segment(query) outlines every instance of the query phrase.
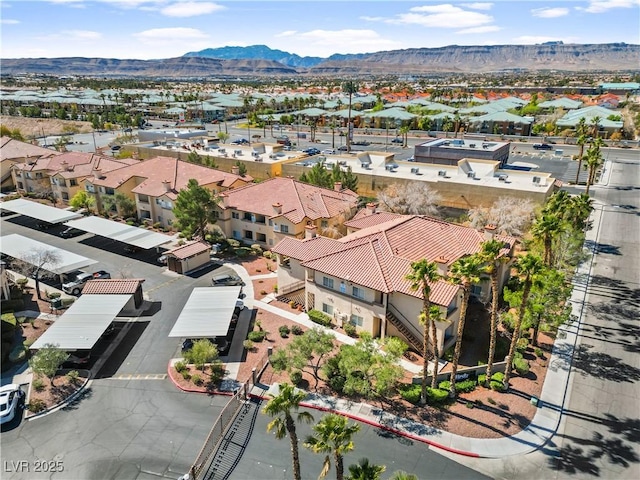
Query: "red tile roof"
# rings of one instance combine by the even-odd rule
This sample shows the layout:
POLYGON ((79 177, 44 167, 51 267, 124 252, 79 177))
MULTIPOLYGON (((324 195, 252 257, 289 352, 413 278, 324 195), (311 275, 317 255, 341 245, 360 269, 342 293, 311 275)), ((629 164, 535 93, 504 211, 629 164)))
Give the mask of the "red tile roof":
POLYGON ((135 294, 138 288, 145 280, 143 279, 99 279, 88 281, 85 285, 82 292, 84 294, 135 294))
POLYGON ((194 241, 167 251, 165 252, 167 255, 171 255, 179 259, 185 259, 190 257, 207 251, 211 249, 210 245, 202 242, 194 241))
POLYGON ((26 171, 41 171, 46 172, 50 175, 59 175, 65 178, 75 178, 88 177, 93 175, 94 169, 100 169, 103 173, 131 165, 140 163, 140 161, 128 158, 122 159, 118 159, 93 153, 79 152, 65 152, 52 156, 48 156, 37 159, 34 163, 16 165, 16 168, 26 171))
POLYGON ((403 215, 389 212, 378 212, 372 213, 366 208, 360 210, 352 219, 344 223, 344 226, 357 230, 377 225, 396 219, 403 215))
POLYGON ((262 215, 272 218, 280 216, 273 211, 273 204, 278 203, 282 205, 282 215, 294 224, 300 223, 306 218, 313 220, 321 218, 331 218, 356 206, 358 195, 350 190, 337 191, 314 186, 289 178, 275 177, 268 180, 238 188, 225 192, 224 208, 230 208, 262 215))
POLYGON ((31 158, 34 160, 38 158, 61 155, 60 153, 49 149, 28 143, 13 139, 7 136, 2 136, 0 139, 0 160, 13 159, 31 158))

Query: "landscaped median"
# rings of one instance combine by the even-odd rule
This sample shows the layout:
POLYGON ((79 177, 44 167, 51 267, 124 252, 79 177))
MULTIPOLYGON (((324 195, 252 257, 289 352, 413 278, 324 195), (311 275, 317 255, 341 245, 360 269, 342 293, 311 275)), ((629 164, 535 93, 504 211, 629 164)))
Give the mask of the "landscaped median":
POLYGON ((169 377, 176 387, 186 392, 197 393, 232 395, 234 392, 222 391, 218 388, 226 372, 224 364, 220 362, 208 363, 196 366, 195 364, 187 364, 184 359, 171 359, 168 366, 168 373, 169 377))
POLYGON ((90 380, 90 372, 87 370, 62 370, 51 379, 44 380, 43 378, 37 375, 33 376, 25 406, 25 418, 28 419, 39 417, 63 407, 72 402, 84 393, 90 380))

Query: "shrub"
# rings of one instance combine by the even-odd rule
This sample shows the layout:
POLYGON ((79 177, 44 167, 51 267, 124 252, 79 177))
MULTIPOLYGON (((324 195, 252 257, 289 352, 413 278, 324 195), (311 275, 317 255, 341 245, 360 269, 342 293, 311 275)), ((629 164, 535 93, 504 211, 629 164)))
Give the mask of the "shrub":
POLYGON ((528 374, 530 369, 529 364, 527 360, 523 358, 514 358, 513 365, 515 369, 519 375, 523 376, 528 374))
POLYGON ((62 305, 63 307, 67 307, 71 305, 75 302, 75 298, 68 297, 62 299, 62 305))
POLYGON ((47 297, 50 299, 55 299, 60 297, 61 295, 61 293, 59 292, 51 292, 47 294, 47 297))
POLYGON ((131 226, 135 226, 135 221, 131 220, 127 220, 126 223, 127 225, 131 226))
POLYGON ((38 413, 43 411, 46 409, 46 405, 44 401, 40 399, 35 399, 31 401, 30 401, 27 407, 28 410, 34 413, 38 413))
POLYGON ((399 392, 402 398, 409 402, 413 404, 417 404, 420 400, 421 390, 421 386, 418 384, 402 384, 398 389, 399 392))
POLYGON ((182 371, 181 374, 184 380, 190 380, 192 378, 190 373, 188 372, 190 371, 184 370, 186 371, 182 371))
POLYGON ((223 366, 222 362, 217 360, 211 366, 211 374, 210 383, 216 384, 221 381, 225 374, 225 370, 223 366))
POLYGON ((179 361, 174 364, 174 369, 175 367, 176 371, 181 373, 182 372, 185 370, 186 370, 186 363, 183 361, 179 361))
POLYGON ((289 335, 290 331, 289 327, 285 325, 281 325, 283 326, 280 326, 278 330, 279 330, 280 335, 282 338, 286 338, 289 335))
POLYGON ((291 328, 291 333, 294 335, 298 336, 303 334, 304 332, 304 331, 301 327, 297 325, 293 325, 291 328))
POLYGON ((156 222, 151 226, 155 229, 159 229, 163 227, 162 226, 161 222, 156 222))
POLYGON ((199 374, 195 374, 191 377, 191 381, 196 385, 201 385, 203 381, 200 375, 199 374))
POLYGON ((244 257, 249 256, 252 252, 251 248, 245 247, 237 247, 239 248, 235 248, 234 253, 239 257, 244 257))
POLYGON ((487 401, 491 404, 494 405, 497 403, 492 397, 488 397, 487 401))
POLYGON ((454 348, 453 346, 448 349, 445 352, 443 356, 448 362, 451 362, 453 359, 454 352, 454 348))
POLYGON ((516 350, 519 352, 524 352, 527 348, 529 344, 529 340, 526 338, 521 338, 517 340, 516 350))
POLYGON ((257 255, 261 255, 263 252, 261 246, 258 244, 252 244, 251 246, 251 250, 253 254, 257 255))
POLYGON ((343 327, 346 334, 351 337, 355 337, 357 335, 357 331, 356 326, 350 323, 346 323, 343 327))
POLYGON ((43 380, 37 377, 32 380, 32 386, 36 392, 40 392, 44 390, 45 386, 43 380))
MULTIPOLYGON (((457 393, 467 393, 475 390, 477 383, 474 379, 468 379, 456 382, 455 388, 457 393)), ((439 389, 448 391, 450 388, 450 381, 443 381, 439 383, 439 389)))
POLYGON ((24 346, 22 344, 15 346, 11 353, 10 353, 8 358, 10 362, 16 363, 20 363, 24 361, 26 359, 27 355, 27 351, 24 346))
POLYGON ((483 386, 485 385, 486 379, 486 374, 480 374, 479 376, 478 374, 478 379, 477 381, 478 385, 483 386))
POLYGON ((267 291, 263 289, 264 290, 260 290, 260 295, 267 295, 267 291))
POLYGON ((449 393, 448 390, 436 389, 432 389, 431 387, 427 387, 427 396, 429 404, 442 404, 448 401, 449 397, 449 393))
POLYGON ((276 285, 274 285, 273 289, 274 293, 277 293, 278 291, 278 286, 276 285))
POLYGON ((266 258, 269 259, 273 258, 272 257, 272 253, 271 252, 267 250, 268 251, 264 251, 262 255, 266 258))
POLYGON ((542 358, 544 357, 544 353, 542 349, 538 347, 537 346, 534 350, 535 355, 540 358, 542 358))
POLYGON ((292 372, 291 371, 290 378, 293 385, 298 385, 301 383, 303 376, 301 371, 297 370, 292 372))
POLYGON ((492 375, 490 385, 491 390, 498 391, 503 391, 504 389, 503 380, 504 382, 504 373, 500 372, 496 372, 496 373, 492 375))
POLYGON ((232 239, 227 239, 227 244, 229 248, 234 249, 240 247, 240 243, 238 240, 232 239))
POLYGON ((471 409, 473 409, 475 406, 474 402, 468 402, 464 405, 468 408, 471 409))
POLYGON ((254 342, 251 340, 248 339, 243 342, 243 347, 248 350, 253 350, 254 346, 254 342))
POLYGON ((331 325, 331 317, 330 317, 324 313, 314 309, 313 309, 308 312, 309 319, 314 322, 323 326, 328 327, 331 325))
POLYGON ((328 383, 331 389, 339 393, 342 393, 346 380, 342 375, 336 375, 329 378, 328 383))
POLYGON ((77 384, 79 380, 79 372, 76 370, 72 370, 66 374, 67 379, 72 383, 75 384, 77 384))
POLYGON ((266 336, 264 331, 253 331, 248 333, 248 340, 252 341, 253 342, 262 342, 266 336))

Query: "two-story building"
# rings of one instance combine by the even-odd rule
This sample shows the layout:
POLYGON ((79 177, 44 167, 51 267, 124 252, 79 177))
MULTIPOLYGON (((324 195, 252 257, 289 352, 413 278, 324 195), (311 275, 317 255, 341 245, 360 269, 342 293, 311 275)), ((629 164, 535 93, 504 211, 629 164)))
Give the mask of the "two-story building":
POLYGON ((12 172, 12 167, 16 164, 31 163, 41 158, 46 158, 59 155, 59 152, 28 143, 13 139, 7 136, 0 137, 0 181, 2 191, 11 190, 17 187, 12 172))
POLYGON ((120 193, 135 201, 138 219, 146 219, 164 226, 171 226, 174 221, 173 206, 180 190, 186 188, 190 179, 196 179, 199 185, 208 189, 216 196, 228 190, 242 187, 253 181, 252 177, 239 175, 237 171, 230 173, 168 157, 159 156, 109 172, 97 171, 84 182, 84 188, 96 196, 98 208, 101 209, 106 197, 120 193))
POLYGON ((221 195, 222 202, 218 206, 220 211, 217 225, 221 227, 226 236, 250 244, 259 244, 265 248, 270 248, 285 237, 300 238, 305 237, 305 227, 312 224, 320 231, 327 231, 349 218, 357 208, 358 195, 353 191, 342 189, 338 182, 333 190, 315 186, 289 178, 275 177, 265 181, 228 191, 221 195))
MULTIPOLYGON (((350 321, 360 331, 367 331, 375 337, 399 336, 418 352, 422 349, 423 326, 418 322, 423 300, 421 289, 413 290, 406 276, 411 273, 411 262, 425 258, 436 263, 440 274, 445 277, 451 264, 460 258, 478 252, 483 242, 495 235, 491 228, 481 231, 423 216, 378 213, 370 206, 348 222, 351 233, 337 240, 314 235, 314 226, 307 227, 307 239, 285 238, 272 249, 278 256, 278 291, 282 294, 297 292, 299 298, 304 298, 306 310, 316 309, 330 315, 338 326, 350 321)), ((441 309, 442 321, 437 323, 439 352, 443 352, 455 342, 462 294, 460 287, 441 279, 431 285, 430 301, 441 309)), ((484 281, 472 288, 472 295, 485 302, 490 300, 490 282, 484 281)), ((502 254, 511 257, 516 240, 511 237, 495 236, 506 244, 502 254)), ((500 271, 500 289, 509 276, 510 262, 505 262, 500 271)))

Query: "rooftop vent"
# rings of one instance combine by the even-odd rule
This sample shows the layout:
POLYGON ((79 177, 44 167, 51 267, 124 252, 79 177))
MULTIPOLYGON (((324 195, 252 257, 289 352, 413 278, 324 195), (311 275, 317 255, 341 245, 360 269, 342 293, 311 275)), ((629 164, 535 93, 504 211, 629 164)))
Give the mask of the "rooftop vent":
POLYGON ((413 167, 415 168, 411 168, 410 172, 413 174, 418 174, 419 172, 419 168, 417 167, 413 167))
POLYGON ((540 184, 541 178, 537 176, 535 176, 532 178, 532 182, 535 184, 540 184))
POLYGON ((445 177, 446 177, 447 173, 447 171, 445 170, 439 170, 438 172, 438 176, 445 177))
POLYGON ((506 182, 508 175, 506 174, 501 174, 498 176, 498 180, 502 182, 506 182))
POLYGON ((470 178, 471 178, 475 179, 476 175, 474 171, 470 171, 467 173, 467 177, 470 178))

